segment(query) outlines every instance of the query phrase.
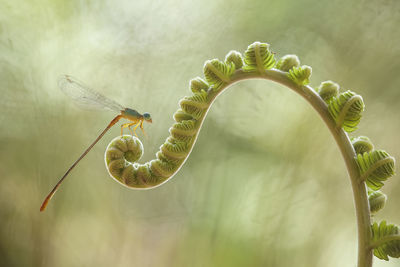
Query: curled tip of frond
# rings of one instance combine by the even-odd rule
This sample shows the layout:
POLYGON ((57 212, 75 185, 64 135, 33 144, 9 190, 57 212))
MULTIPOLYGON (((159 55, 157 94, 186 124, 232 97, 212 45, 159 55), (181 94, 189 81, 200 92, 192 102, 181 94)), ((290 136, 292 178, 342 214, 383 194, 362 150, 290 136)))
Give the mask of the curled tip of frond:
POLYGON ((379 225, 375 222, 371 227, 372 233, 372 243, 374 251, 374 255, 378 258, 388 261, 389 260, 388 256, 395 258, 400 258, 400 242, 399 229, 397 225, 387 224, 386 221, 382 221, 379 225))
POLYGON ((329 102, 332 98, 337 96, 339 92, 339 86, 338 84, 331 81, 323 81, 318 88, 318 93, 322 99, 326 102, 329 102))
POLYGON ((300 61, 297 55, 285 55, 277 62, 276 67, 278 69, 282 71, 287 72, 291 69, 300 65, 300 61))
POLYGON ((209 86, 202 78, 198 77, 194 78, 195 79, 190 80, 190 86, 191 90, 193 93, 200 92, 202 90, 208 91, 209 86))
POLYGON ((361 136, 350 139, 355 150, 356 154, 363 154, 363 153, 372 151, 374 148, 373 144, 372 143, 368 137, 364 136, 361 136))
POLYGON ((275 64, 274 54, 269 50, 269 44, 265 43, 255 42, 253 44, 249 45, 247 49, 244 54, 244 61, 245 65, 243 66, 243 70, 249 72, 256 71, 262 74, 265 70, 273 68, 275 64))
POLYGON ((124 157, 130 162, 133 163, 137 161, 142 157, 143 153, 143 145, 141 141, 136 137, 129 135, 124 135, 115 138, 111 141, 106 150, 105 158, 106 162, 110 162, 110 161, 124 157))
POLYGON ((370 206, 370 210, 373 215, 375 213, 384 208, 387 198, 387 196, 380 191, 368 190, 368 198, 370 206))
POLYGON ((384 184, 382 183, 389 178, 394 175, 395 161, 388 153, 382 150, 375 150, 370 152, 366 152, 362 154, 357 154, 356 161, 360 171, 361 176, 361 180, 366 181, 368 187, 374 190, 379 190, 384 184))
POLYGON ((342 93, 338 96, 332 98, 329 102, 328 109, 330 113, 336 122, 337 127, 343 127, 344 131, 351 132, 357 129, 357 126, 361 118, 361 114, 364 109, 364 103, 362 97, 358 95, 351 91, 347 91, 342 93))
POLYGON ((310 66, 302 65, 304 66, 294 67, 288 71, 290 72, 287 75, 290 79, 298 85, 306 85, 309 83, 309 79, 312 73, 312 69, 310 66))
POLYGON ((222 85, 230 82, 230 78, 232 74, 235 70, 235 66, 233 63, 227 64, 217 59, 213 59, 205 62, 204 69, 204 74, 207 81, 214 89, 218 89, 222 85))
POLYGON ((240 69, 243 65, 243 59, 241 53, 237 51, 232 50, 226 55, 225 60, 226 64, 230 64, 233 63, 235 67, 235 69, 240 69))
POLYGON ((130 135, 125 135, 114 138, 107 147, 105 155, 105 163, 111 177, 117 181, 125 185, 136 188, 142 188, 147 186, 142 180, 137 180, 138 170, 133 164, 139 160, 143 154, 143 145, 139 139, 130 135))

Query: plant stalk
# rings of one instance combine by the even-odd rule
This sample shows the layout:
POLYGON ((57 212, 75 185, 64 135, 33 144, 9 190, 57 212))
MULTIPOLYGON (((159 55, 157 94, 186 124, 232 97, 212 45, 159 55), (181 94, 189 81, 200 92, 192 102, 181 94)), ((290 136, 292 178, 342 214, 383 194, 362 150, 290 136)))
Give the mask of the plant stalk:
POLYGON ((372 260, 373 256, 370 241, 372 236, 370 211, 366 185, 361 179, 359 171, 355 159, 356 153, 346 132, 341 127, 337 127, 335 122, 328 110, 328 106, 320 96, 316 93, 314 89, 309 86, 298 85, 288 78, 287 73, 276 69, 265 70, 263 73, 245 72, 241 69, 236 71, 231 77, 231 82, 225 85, 212 97, 211 102, 225 89, 238 82, 243 80, 256 79, 262 79, 271 80, 286 86, 296 92, 308 101, 311 105, 319 114, 331 132, 339 148, 344 160, 351 182, 355 207, 358 233, 358 267, 372 267, 372 260))

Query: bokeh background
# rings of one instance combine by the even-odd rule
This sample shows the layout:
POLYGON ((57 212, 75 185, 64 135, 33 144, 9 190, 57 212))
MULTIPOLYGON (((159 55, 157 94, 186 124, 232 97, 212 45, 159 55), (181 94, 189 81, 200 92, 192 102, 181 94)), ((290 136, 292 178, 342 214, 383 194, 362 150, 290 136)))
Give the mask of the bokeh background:
MULTIPOLYGON (((166 184, 153 190, 136 191, 125 188, 110 179, 104 166, 103 153, 108 142, 119 134, 119 127, 114 127, 76 168, 53 199, 45 213, 39 213, 40 203, 67 168, 94 139, 116 114, 78 109, 57 87, 57 78, 63 74, 70 74, 123 105, 152 113, 153 124, 144 126, 150 138, 142 138, 146 150, 142 162, 152 159, 167 136, 180 98, 190 93, 189 80, 202 74, 204 60, 215 58, 223 59, 228 51, 234 49, 242 52, 254 41, 268 42, 278 57, 288 54, 297 54, 303 63, 313 67, 311 85, 317 87, 321 81, 330 79, 362 95, 367 105, 363 119, 354 135, 368 135, 377 147, 400 159, 400 103, 400 2, 396 0, 366 1, 331 0, 273 1, 214 1, 132 1, 128 0, 110 1, 12 1, 0 0, 0 266, 326 266, 355 266, 357 246, 356 225, 350 182, 336 144, 320 118, 302 98, 282 86, 266 81, 248 81, 234 86, 219 97, 209 113, 191 156, 178 174, 166 184)), ((400 181, 394 176, 382 190, 388 195, 388 204, 374 219, 400 224, 400 181)), ((375 266, 400 266, 400 259, 386 262, 375 259, 375 266)))

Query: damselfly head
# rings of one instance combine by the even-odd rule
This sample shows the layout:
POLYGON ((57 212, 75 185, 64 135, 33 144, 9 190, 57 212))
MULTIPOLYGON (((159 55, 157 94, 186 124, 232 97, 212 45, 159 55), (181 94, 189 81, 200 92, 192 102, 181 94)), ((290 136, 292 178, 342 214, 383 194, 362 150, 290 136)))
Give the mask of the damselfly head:
POLYGON ((152 123, 152 119, 150 114, 146 112, 143 114, 143 116, 144 120, 150 123, 152 123))

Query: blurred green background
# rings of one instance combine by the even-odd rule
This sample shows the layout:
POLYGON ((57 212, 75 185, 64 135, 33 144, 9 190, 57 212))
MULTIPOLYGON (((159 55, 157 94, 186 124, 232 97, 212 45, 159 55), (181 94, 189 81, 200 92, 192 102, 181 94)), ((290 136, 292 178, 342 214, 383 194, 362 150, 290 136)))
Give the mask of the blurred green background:
MULTIPOLYGON (((12 1, 0 0, 0 148, 0 266, 314 266, 355 266, 357 246, 356 224, 350 183, 338 149, 326 127, 307 103, 292 91, 268 81, 248 81, 234 86, 219 97, 209 113, 191 156, 178 174, 166 184, 153 190, 136 191, 125 188, 110 179, 104 166, 103 153, 108 142, 119 134, 119 127, 114 127, 71 174, 44 213, 39 213, 40 203, 67 168, 94 139, 116 114, 78 109, 57 87, 57 78, 64 73, 71 75, 126 106, 152 113, 153 125, 144 125, 149 138, 142 138, 145 149, 144 161, 150 160, 168 135, 179 100, 190 93, 189 80, 202 74, 204 60, 215 58, 223 59, 228 51, 234 49, 242 52, 254 41, 268 42, 278 57, 288 54, 297 54, 302 62, 313 67, 311 85, 317 87, 321 81, 330 79, 362 95, 367 106, 363 119, 354 135, 368 135, 377 147, 400 159, 400 104, 400 2, 395 0, 371 1, 286 1, 179 1, 175 0, 153 1, 12 1)), ((399 224, 400 182, 396 176, 382 189, 389 196, 386 208, 373 218, 399 224)), ((386 262, 375 259, 375 266, 400 266, 400 259, 386 262)))

